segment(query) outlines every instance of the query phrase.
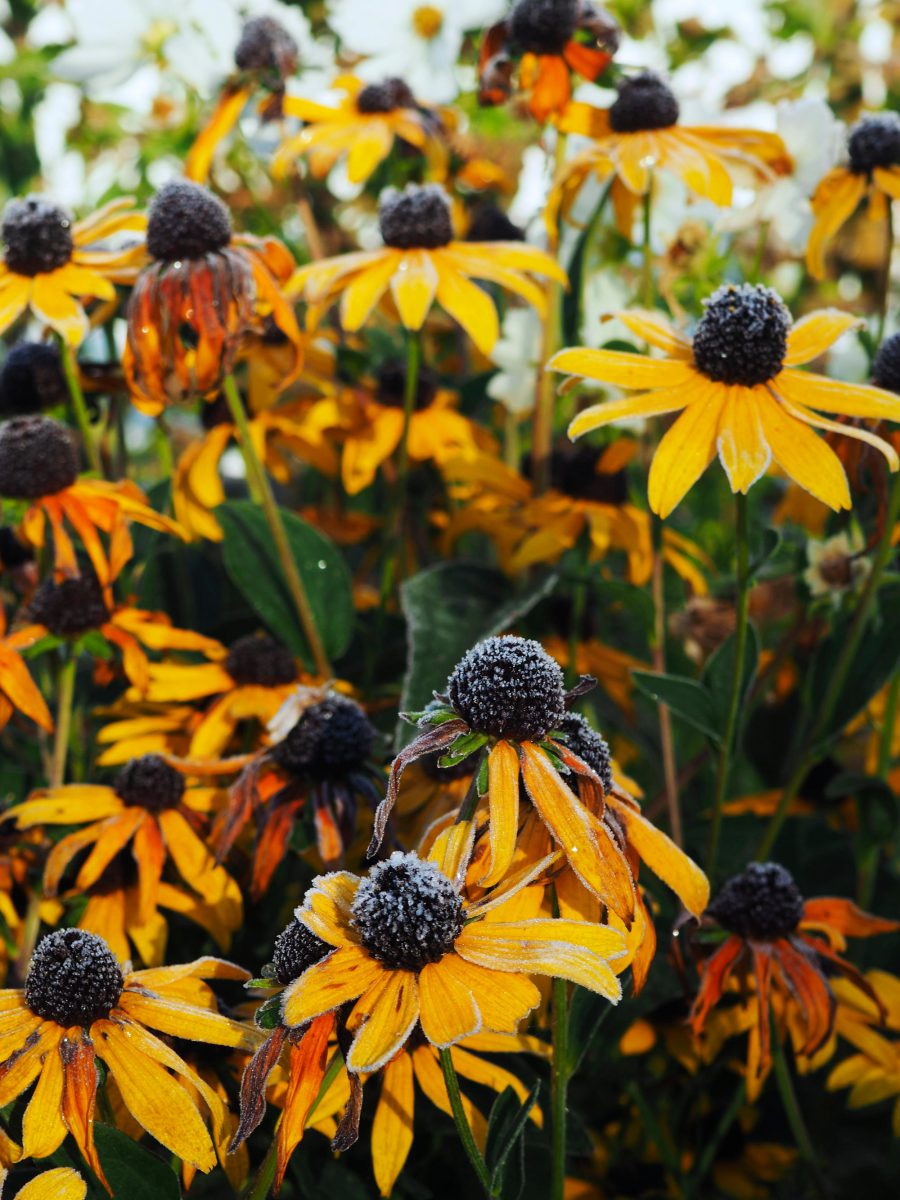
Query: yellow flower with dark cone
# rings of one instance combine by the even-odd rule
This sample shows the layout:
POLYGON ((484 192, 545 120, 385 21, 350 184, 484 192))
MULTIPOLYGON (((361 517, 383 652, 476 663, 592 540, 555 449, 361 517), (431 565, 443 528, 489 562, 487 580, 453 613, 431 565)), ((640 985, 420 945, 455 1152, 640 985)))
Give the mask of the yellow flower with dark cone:
POLYGON ((202 1116, 182 1082, 188 1082, 209 1104, 207 1085, 164 1040, 154 1033, 253 1051, 260 1040, 255 1031, 213 1011, 206 979, 245 980, 246 971, 216 958, 202 958, 188 964, 125 972, 102 939, 81 930, 60 929, 42 938, 34 952, 23 989, 0 989, 0 1101, 5 1106, 34 1086, 24 1112, 20 1157, 44 1158, 54 1154, 70 1132, 84 1157, 101 1182, 106 1182, 94 1143, 93 1124, 99 1076, 95 1058, 105 1063, 129 1112, 142 1128, 176 1156, 206 1172, 217 1163, 214 1148, 202 1116))
POLYGON ((529 276, 534 275, 566 284, 566 273, 548 254, 522 242, 473 243, 454 240, 448 196, 438 185, 408 185, 402 193, 391 188, 382 194, 378 213, 383 244, 381 249, 354 252, 298 268, 286 290, 307 300, 307 323, 314 327, 328 308, 340 298, 341 325, 348 333, 360 329, 389 290, 403 327, 413 332, 421 329, 435 301, 462 326, 479 350, 488 355, 500 335, 497 308, 487 291, 473 283, 475 279, 499 285, 528 301, 543 315, 546 311, 546 294, 529 276))
MULTIPOLYGON (((74 1168, 63 1167, 50 1169, 31 1179, 16 1192, 16 1200, 84 1200, 87 1195, 87 1185, 81 1175, 74 1168)), ((0 1167, 0 1196, 2 1196, 6 1173, 0 1167)))
POLYGON ((75 531, 89 557, 99 582, 105 587, 115 579, 132 556, 133 547, 127 523, 131 521, 183 538, 180 525, 152 509, 142 492, 131 482, 112 483, 105 480, 78 477, 78 457, 71 434, 61 423, 39 414, 11 418, 0 426, 0 497, 30 502, 21 522, 22 537, 36 549, 46 545, 48 523, 52 534, 56 578, 69 578, 79 575, 77 555, 68 527, 75 531), (104 546, 100 533, 107 535, 108 545, 104 546))
POLYGON ((364 880, 345 872, 317 877, 295 915, 332 950, 288 986, 282 997, 282 1020, 290 1029, 352 1003, 346 1024, 353 1037, 344 1061, 351 1073, 368 1073, 386 1066, 418 1028, 427 1042, 444 1049, 481 1032, 512 1033, 541 1000, 531 974, 546 975, 574 982, 616 1003, 622 991, 609 963, 624 954, 623 935, 605 926, 559 918, 521 917, 532 909, 521 894, 545 865, 543 861, 509 879, 474 903, 467 899, 462 883, 471 847, 472 826, 465 822, 452 827, 436 840, 427 858, 398 851, 372 868, 364 880))
POLYGON ((855 1051, 832 1069, 825 1086, 831 1091, 849 1087, 848 1108, 857 1109, 888 1100, 893 1101, 891 1126, 894 1138, 900 1137, 900 1039, 900 978, 883 970, 873 970, 866 973, 866 980, 883 1008, 839 978, 831 984, 839 1000, 835 1026, 838 1038, 850 1044, 855 1051))
POLYGON ((345 94, 337 105, 330 105, 291 95, 286 97, 283 105, 286 116, 297 118, 305 124, 301 131, 286 138, 277 148, 271 169, 275 178, 284 178, 300 157, 307 157, 312 177, 322 180, 340 159, 345 156, 347 176, 352 183, 364 183, 389 155, 397 141, 414 147, 426 155, 433 175, 440 176, 446 168, 447 151, 441 139, 442 128, 440 115, 418 104, 408 86, 400 78, 387 78, 380 82, 366 84, 351 75, 341 75, 332 86, 345 94))
POLYGON ((891 237, 888 219, 891 203, 900 197, 900 116, 893 112, 863 116, 850 130, 847 143, 848 163, 830 170, 820 181, 812 197, 814 223, 808 240, 806 254, 808 268, 815 278, 822 279, 826 273, 825 255, 829 244, 864 201, 868 202, 869 217, 884 221, 887 237, 891 237))
POLYGON ((679 105, 673 93, 659 76, 648 72, 624 79, 618 86, 617 100, 604 111, 583 103, 573 103, 561 114, 560 130, 592 138, 594 144, 560 167, 545 209, 545 220, 552 234, 556 233, 558 218, 567 215, 586 180, 594 174, 601 182, 612 177, 610 195, 620 233, 630 241, 636 209, 650 190, 655 170, 674 172, 694 194, 724 208, 732 203, 735 173, 769 181, 790 170, 791 162, 780 136, 772 133, 733 127, 691 127, 678 125, 679 105))
POLYGON ((123 197, 109 203, 92 216, 76 223, 68 212, 48 199, 34 195, 9 202, 4 212, 0 232, 6 250, 0 266, 0 334, 28 309, 57 333, 75 350, 88 332, 89 322, 80 300, 85 296, 113 302, 116 282, 131 282, 145 255, 142 236, 125 249, 101 249, 98 245, 127 230, 142 235, 147 221, 143 213, 133 211, 131 198, 123 197))
POLYGON ((303 342, 293 310, 282 294, 282 285, 295 265, 287 249, 277 240, 233 235, 229 213, 225 205, 207 189, 186 180, 174 180, 159 190, 150 206, 147 230, 147 250, 153 262, 139 274, 129 303, 127 337, 122 366, 136 406, 149 415, 158 415, 168 405, 196 398, 213 399, 233 367, 243 339, 270 317, 294 347, 293 366, 282 382, 285 388, 297 377, 302 364, 303 342))
POLYGON ((53 728, 53 720, 42 694, 34 681, 22 656, 22 652, 39 640, 43 632, 40 628, 30 624, 9 633, 7 629, 7 618, 4 604, 0 603, 0 729, 6 726, 15 711, 20 711, 49 733, 53 728))
POLYGON ((85 852, 73 884, 76 893, 89 893, 89 901, 81 920, 83 927, 116 934, 119 951, 125 930, 136 930, 142 956, 161 952, 165 938, 165 921, 157 912, 161 902, 214 931, 223 949, 242 919, 243 908, 240 889, 200 836, 216 795, 212 789, 186 787, 184 777, 157 754, 134 759, 120 771, 112 786, 75 784, 35 792, 28 800, 7 810, 2 819, 13 821, 20 830, 50 825, 81 826, 58 841, 47 856, 44 874, 44 893, 54 898, 71 863, 85 852), (130 849, 131 860, 120 879, 114 869, 130 849), (167 862, 173 866, 175 886, 163 878, 167 862))
POLYGON ((631 311, 620 314, 625 326, 667 355, 662 360, 618 351, 576 348, 560 351, 548 364, 548 369, 595 380, 638 393, 584 409, 572 422, 568 432, 573 439, 618 420, 680 414, 658 445, 650 469, 648 488, 650 507, 663 518, 670 514, 718 453, 732 491, 746 494, 774 460, 791 479, 836 511, 852 505, 844 467, 831 447, 814 433, 815 428, 862 441, 882 452, 893 471, 900 463, 894 447, 870 431, 821 416, 815 409, 852 418, 900 421, 900 397, 872 386, 850 384, 796 368, 817 358, 858 322, 846 313, 828 309, 810 314, 792 326, 790 314, 778 294, 762 285, 723 285, 708 300, 691 340, 674 328, 659 313, 631 311))

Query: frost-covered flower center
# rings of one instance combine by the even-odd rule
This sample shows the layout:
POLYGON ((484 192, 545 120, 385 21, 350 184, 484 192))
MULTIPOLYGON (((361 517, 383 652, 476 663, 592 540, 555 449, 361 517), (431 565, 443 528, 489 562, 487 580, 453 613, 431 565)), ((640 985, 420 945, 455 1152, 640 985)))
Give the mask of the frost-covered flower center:
POLYGON ((251 685, 274 687, 294 682, 297 675, 296 663, 289 650, 270 636, 249 635, 239 639, 230 647, 224 663, 225 669, 235 682, 241 686, 251 685))
POLYGON ((77 577, 56 582, 51 578, 42 582, 33 595, 27 610, 29 620, 46 627, 55 637, 76 637, 91 630, 99 629, 109 620, 109 611, 99 582, 93 573, 86 573, 77 577))
POLYGON ((183 776, 159 755, 149 754, 131 760, 121 771, 115 781, 115 792, 127 807, 141 807, 153 813, 178 807, 186 788, 183 776))
POLYGON ((31 276, 56 270, 70 261, 74 247, 71 216, 66 210, 42 197, 31 195, 24 198, 12 200, 6 207, 0 228, 0 237, 5 245, 4 259, 9 271, 20 275, 31 276))
POLYGON ((435 865, 410 853, 394 852, 385 862, 377 864, 358 888, 352 907, 353 920, 366 950, 376 959, 390 968, 417 971, 429 963, 437 962, 451 950, 463 927, 464 913, 462 902, 450 882, 435 865))
POLYGON ((423 248, 438 248, 452 241, 453 234, 449 201, 443 189, 437 185, 422 185, 408 184, 404 190, 388 189, 382 194, 379 207, 380 230, 385 245, 400 249, 423 248))
POLYGON ((740 937, 766 941, 787 937, 795 931, 803 913, 803 898, 791 874, 778 863, 752 863, 746 870, 726 883, 708 910, 724 928, 740 937))
POLYGON ((370 755, 374 744, 375 732, 362 709, 354 701, 339 695, 333 695, 307 708, 285 738, 274 747, 271 755, 277 763, 295 775, 309 775, 316 778, 339 778, 362 768, 370 755))
POLYGON ((890 112, 862 118, 851 128, 848 138, 848 152, 851 170, 858 174, 867 174, 877 167, 888 167, 900 165, 900 115, 890 112))
POLYGON ((76 482, 78 474, 78 457, 71 434, 62 424, 50 418, 37 415, 27 415, 10 419, 0 426, 0 495, 18 499, 35 499, 54 495, 70 487, 76 482))
POLYGON ((774 378, 783 367, 791 321, 790 313, 777 293, 763 285, 723 285, 706 301, 704 314, 697 326, 692 343, 695 367, 713 381, 752 387, 774 378))
POLYGON ((679 116, 679 106, 676 98, 666 83, 658 76, 650 71, 625 80, 619 85, 617 99, 609 109, 609 123, 614 132, 626 133, 668 128, 676 124, 679 116))
POLYGON ((333 948, 313 933, 296 916, 275 939, 272 962, 277 980, 286 986, 331 952, 333 948))
POLYGON ((448 681, 447 692, 451 705, 473 730, 490 736, 521 741, 539 741, 560 724, 565 714, 565 690, 563 673, 558 665, 536 641, 513 636, 488 638, 470 650, 456 666, 448 681))
POLYGON ((560 724, 560 731, 565 734, 567 747, 593 770, 601 780, 604 790, 608 792, 612 788, 613 780, 610 749, 604 738, 594 730, 582 715, 574 713, 568 713, 560 724))
POLYGON ((106 1018, 118 1002, 124 983, 120 967, 105 941, 99 936, 77 929, 62 929, 49 934, 37 944, 25 982, 25 1001, 35 1015, 65 1027, 76 1025, 89 1026, 95 1021, 106 1018))
POLYGON ((508 17, 510 39, 514 46, 521 51, 541 55, 559 54, 571 39, 578 23, 579 0, 517 0, 508 17))
POLYGON ((148 251, 153 259, 168 263, 199 258, 225 248, 231 239, 231 223, 228 211, 223 202, 202 186, 186 180, 173 180, 163 186, 155 195, 149 209, 146 242, 148 251))

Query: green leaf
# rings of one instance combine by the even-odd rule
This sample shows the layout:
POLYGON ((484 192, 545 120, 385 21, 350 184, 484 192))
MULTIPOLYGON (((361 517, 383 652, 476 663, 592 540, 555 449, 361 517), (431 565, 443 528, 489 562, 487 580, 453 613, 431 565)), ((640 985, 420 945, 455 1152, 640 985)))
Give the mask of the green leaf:
POLYGON ((439 766, 446 768, 451 768, 464 761, 483 747, 489 740, 487 735, 473 731, 457 737, 451 744, 449 748, 439 759, 439 766))
POLYGON ((263 1003, 255 1013, 255 1022, 258 1027, 265 1030, 270 1030, 275 1028, 281 1023, 282 998, 280 994, 270 998, 263 1003))
MULTIPOLYGON (((719 726, 723 725, 730 701, 737 643, 736 635, 732 634, 714 653, 708 661, 702 675, 702 682, 712 698, 713 708, 718 717, 719 726)), ((759 651, 759 640, 755 628, 748 624, 742 683, 740 693, 742 706, 755 677, 758 667, 759 651)))
POLYGON ((180 1200, 180 1188, 178 1179, 168 1164, 123 1133, 109 1126, 98 1123, 94 1125, 94 1137, 102 1168, 110 1185, 113 1196, 129 1200, 180 1200))
POLYGON ((748 570, 748 578, 752 579, 776 553, 781 545, 782 539, 780 531, 772 527, 767 527, 762 534, 760 547, 750 563, 748 570))
MULTIPOLYGON (((402 712, 423 709, 432 698, 433 691, 442 691, 456 663, 478 641, 506 630, 548 594, 556 583, 557 575, 549 573, 527 590, 516 592, 503 574, 493 569, 473 564, 450 562, 431 567, 405 581, 401 587, 401 605, 406 618, 409 652, 400 708, 402 712)), ((397 729, 395 744, 398 749, 416 734, 413 728, 401 722, 397 729)))
MULTIPOLYGON (((227 573, 244 598, 270 632, 312 667, 313 661, 282 571, 263 512, 251 501, 240 500, 225 503, 215 510, 224 534, 223 559, 227 573)), ((337 658, 346 650, 352 635, 355 616, 350 573, 342 555, 329 539, 294 514, 280 510, 294 558, 307 591, 317 628, 329 659, 337 658)))
POLYGON ((661 674, 640 670, 632 670, 632 677, 637 687, 657 702, 666 704, 674 714, 716 742, 720 740, 720 717, 715 708, 712 697, 702 684, 690 678, 666 674, 661 674))
POLYGON ((493 1104, 490 1115, 485 1150, 485 1162, 491 1177, 491 1194, 507 1200, 514 1200, 521 1190, 524 1181, 521 1166, 523 1145, 522 1140, 529 1116, 540 1089, 540 1082, 537 1082, 522 1105, 512 1087, 506 1087, 493 1104), (519 1171, 513 1170, 508 1178, 510 1186, 506 1186, 509 1168, 513 1166, 511 1155, 518 1148, 519 1171))
POLYGON ((577 1072, 584 1057, 601 1027, 613 1010, 613 1006, 609 1001, 585 988, 574 988, 569 1010, 568 1041, 569 1052, 568 1071, 570 1078, 577 1072))

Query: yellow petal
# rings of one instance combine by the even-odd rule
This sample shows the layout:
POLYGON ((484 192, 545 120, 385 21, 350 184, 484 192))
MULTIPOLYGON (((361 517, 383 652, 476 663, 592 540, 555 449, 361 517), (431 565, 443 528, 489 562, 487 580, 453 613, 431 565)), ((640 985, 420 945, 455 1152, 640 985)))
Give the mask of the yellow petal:
POLYGON ((314 933, 330 945, 337 947, 355 944, 355 938, 351 934, 351 907, 360 881, 357 876, 342 871, 316 877, 306 895, 303 904, 295 910, 296 917, 314 933))
POLYGON ((62 1118, 63 1066, 59 1053, 52 1052, 45 1055, 38 1082, 24 1115, 22 1129, 22 1152, 25 1157, 44 1158, 50 1156, 59 1148, 66 1136, 67 1130, 62 1118))
POLYGON ((517 750, 508 742, 499 740, 491 750, 488 760, 488 793, 490 820, 489 830, 490 846, 490 866, 479 881, 482 887, 492 887, 500 882, 509 869, 515 853, 519 810, 519 764, 517 750))
POLYGON ((419 1017, 419 1001, 417 978, 412 972, 393 970, 382 972, 382 978, 363 995, 354 1008, 348 1020, 348 1026, 359 1028, 346 1059, 348 1071, 369 1072, 381 1069, 406 1042, 419 1017))
POLYGON ((832 449, 806 425, 793 419, 773 397, 762 397, 758 404, 766 438, 779 465, 798 485, 834 510, 849 509, 851 505, 849 489, 843 466, 832 449))
POLYGON ((717 445, 719 456, 733 492, 746 494, 749 489, 766 471, 771 461, 771 451, 764 437, 759 411, 755 401, 755 389, 734 386, 727 388, 727 398, 722 409, 718 428, 717 445))
POLYGON ((347 172, 349 180, 353 183, 364 182, 389 153, 393 144, 393 134, 385 122, 370 122, 364 130, 356 133, 351 142, 347 162, 347 172))
POLYGON ((809 372, 785 371, 779 375, 773 384, 774 389, 792 402, 803 406, 850 417, 882 419, 900 423, 900 397, 889 391, 865 384, 855 385, 809 372))
POLYGON ((720 385, 707 383, 701 395, 690 404, 663 437, 654 455, 648 481, 648 497, 651 508, 662 518, 667 517, 706 469, 716 452, 716 437, 726 390, 720 385))
POLYGON ((16 1200, 84 1200, 87 1193, 87 1185, 77 1171, 71 1168, 66 1167, 53 1169, 44 1172, 24 1185, 16 1194, 16 1200))
POLYGON ((710 885, 704 873, 665 833, 658 829, 635 807, 620 800, 613 790, 606 799, 624 828, 626 839, 646 865, 673 890, 688 910, 698 918, 703 913, 709 903, 710 885))
POLYGON ((785 396, 780 396, 780 404, 788 415, 793 417, 798 421, 830 433, 836 433, 855 440, 861 441, 878 450, 887 460, 890 470, 895 471, 900 467, 900 457, 892 445, 884 439, 866 429, 850 424, 843 424, 823 417, 797 403, 790 402, 785 396))
POLYGON ((439 270, 439 281, 437 291, 437 299, 442 306, 467 332, 478 349, 485 355, 489 355, 499 338, 499 320, 494 302, 485 290, 470 281, 452 267, 448 268, 442 265, 439 270))
POLYGON ((682 410, 691 402, 690 391, 682 385, 633 395, 586 408, 573 419, 568 428, 568 436, 573 439, 619 420, 638 418, 647 418, 682 410))
POLYGON ((861 323, 860 318, 836 309, 815 311, 802 318, 793 326, 788 335, 787 351, 784 361, 784 367, 794 367, 812 361, 821 355, 841 336, 861 323))
POLYGON ((341 318, 344 328, 351 332, 359 329, 365 322, 383 295, 400 261, 400 251, 387 252, 373 263, 359 272, 344 291, 341 303, 341 318))
POLYGON ((481 1030, 482 1019, 477 1001, 465 979, 461 977, 451 968, 445 970, 445 966, 456 958, 451 954, 440 962, 427 964, 419 975, 420 1024, 425 1035, 437 1047, 447 1047, 464 1038, 477 1033, 481 1030))
POLYGON ((252 1051, 258 1047, 260 1039, 259 1031, 248 1025, 243 1025, 216 1012, 206 1011, 195 1006, 167 997, 143 995, 138 991, 125 990, 118 1005, 137 1022, 169 1035, 195 1041, 252 1051))
POLYGON ((438 285, 438 272, 430 255, 424 250, 412 250, 404 253, 390 280, 391 291, 403 324, 408 330, 417 330, 421 328, 434 300, 438 285))
POLYGON ((76 349, 86 336, 89 325, 85 312, 77 301, 54 282, 52 274, 35 276, 31 297, 31 305, 36 316, 60 334, 72 349, 76 349))
MULTIPOLYGON (((547 364, 546 369, 592 379, 607 384, 632 390, 660 389, 687 386, 697 382, 697 374, 689 364, 683 361, 653 358, 635 353, 583 348, 572 348, 559 351, 547 364)), ((691 399, 689 395, 684 398, 685 405, 691 399)))
POLYGON ((619 314, 619 318, 631 331, 651 345, 663 351, 669 356, 681 359, 692 359, 692 350, 690 341, 682 334, 660 313, 647 310, 629 310, 619 314))
POLYGON ((369 957, 359 946, 349 945, 338 949, 334 953, 310 968, 287 988, 283 994, 282 1014, 285 1024, 292 1027, 302 1024, 349 1001, 355 1000, 376 983, 384 973, 384 967, 369 957))
POLYGON ((413 1140, 414 1090, 412 1058, 406 1053, 401 1053, 385 1067, 382 1073, 381 1092, 372 1127, 371 1150, 374 1175, 382 1197, 389 1197, 407 1159, 413 1140))
POLYGON ((824 254, 828 243, 854 212, 866 192, 867 184, 865 175, 853 173, 844 168, 837 168, 826 175, 820 183, 812 199, 815 222, 808 241, 806 254, 808 267, 812 275, 818 279, 824 278, 826 271, 824 254))

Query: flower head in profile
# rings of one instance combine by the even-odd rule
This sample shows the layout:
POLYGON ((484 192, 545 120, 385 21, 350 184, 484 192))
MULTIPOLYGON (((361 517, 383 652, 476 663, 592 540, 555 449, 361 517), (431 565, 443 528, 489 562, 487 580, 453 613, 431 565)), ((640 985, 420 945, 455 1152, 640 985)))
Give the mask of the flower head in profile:
POLYGON ((74 349, 85 338, 90 323, 80 300, 85 296, 107 301, 115 300, 115 282, 131 282, 144 256, 142 237, 135 238, 127 248, 109 249, 101 245, 122 232, 142 233, 147 222, 144 214, 133 210, 131 198, 125 197, 112 201, 90 217, 78 223, 66 210, 43 196, 32 195, 9 202, 0 221, 0 237, 5 247, 0 269, 0 334, 29 308, 37 319, 49 326, 74 349))
POLYGON ((678 331, 656 312, 628 311, 620 317, 631 331, 666 354, 660 359, 616 351, 575 348, 560 351, 547 368, 622 388, 637 394, 584 409, 572 421, 568 432, 574 439, 615 421, 680 413, 657 447, 649 473, 649 506, 663 518, 669 515, 718 453, 732 491, 745 494, 774 460, 791 479, 836 511, 852 506, 845 468, 827 442, 813 432, 817 429, 859 440, 881 451, 894 471, 900 463, 893 446, 868 430, 820 416, 818 410, 853 418, 900 421, 900 399, 891 393, 871 386, 851 384, 795 369, 816 359, 858 322, 848 314, 831 309, 813 313, 794 324, 781 298, 767 286, 724 285, 709 298, 691 339, 678 331))
POLYGON ((841 956, 847 937, 863 937, 896 930, 900 924, 864 913, 849 901, 832 897, 805 901, 791 874, 777 863, 752 863, 745 871, 726 882, 706 913, 728 936, 701 965, 701 982, 690 1016, 694 1034, 702 1034, 711 1010, 723 1000, 733 982, 744 998, 754 989, 757 1024, 752 1032, 748 1064, 748 1092, 755 1097, 772 1064, 770 999, 773 989, 795 1005, 795 1017, 803 1031, 797 1051, 807 1057, 822 1047, 834 1030, 836 1000, 828 978, 839 974, 880 1008, 880 1002, 865 978, 841 956))
POLYGON ((217 1162, 214 1149, 194 1096, 209 1104, 207 1085, 157 1033, 252 1051, 260 1040, 254 1031, 219 1014, 206 979, 245 980, 248 973, 220 959, 202 958, 188 964, 135 971, 123 969, 102 938, 79 929, 60 929, 44 937, 37 945, 22 989, 0 990, 4 1058, 0 1065, 0 1096, 5 1106, 31 1089, 23 1120, 21 1157, 44 1158, 54 1154, 69 1132, 99 1180, 106 1183, 94 1143, 93 1124, 99 1077, 96 1058, 104 1063, 128 1112, 143 1129, 178 1157, 206 1172, 217 1162))
POLYGON ((280 290, 294 266, 290 253, 276 239, 233 235, 230 215, 225 205, 207 189, 187 180, 173 180, 159 189, 150 206, 147 228, 147 250, 152 261, 139 275, 128 306, 128 328, 123 367, 135 404, 150 415, 157 415, 167 405, 195 398, 214 399, 233 367, 243 339, 270 317, 294 347, 294 366, 282 383, 286 387, 296 376, 302 364, 302 338, 292 309, 280 290))
POLYGON ((850 129, 847 140, 847 164, 832 169, 821 179, 812 197, 814 222, 807 245, 806 254, 808 268, 815 278, 822 279, 826 273, 825 255, 829 244, 863 201, 867 201, 870 216, 887 222, 889 208, 893 200, 900 198, 900 115, 894 112, 866 114, 850 129))
POLYGON ((636 209, 651 187, 654 171, 661 170, 675 174, 693 194, 724 208, 731 205, 735 175, 757 181, 772 180, 790 169, 791 161, 779 135, 745 128, 680 126, 678 100, 664 80, 654 73, 648 72, 624 78, 617 86, 617 98, 608 109, 598 109, 584 103, 572 103, 558 122, 562 130, 591 138, 593 144, 562 165, 554 182, 544 217, 552 236, 556 234, 558 219, 567 215, 587 179, 593 175, 603 182, 611 178, 610 196, 620 233, 631 240, 636 209))
POLYGON ((378 211, 383 248, 351 253, 303 266, 296 271, 288 287, 289 294, 302 296, 308 304, 307 321, 315 326, 327 309, 339 299, 342 328, 351 332, 360 329, 389 290, 403 326, 412 332, 421 329, 435 301, 464 328, 478 349, 489 354, 499 336, 499 317, 492 297, 472 280, 494 283, 531 303, 542 315, 546 309, 546 296, 530 275, 566 282, 564 270, 545 252, 519 241, 478 243, 455 240, 448 195, 437 184, 409 185, 402 191, 387 189, 382 194, 378 211))

